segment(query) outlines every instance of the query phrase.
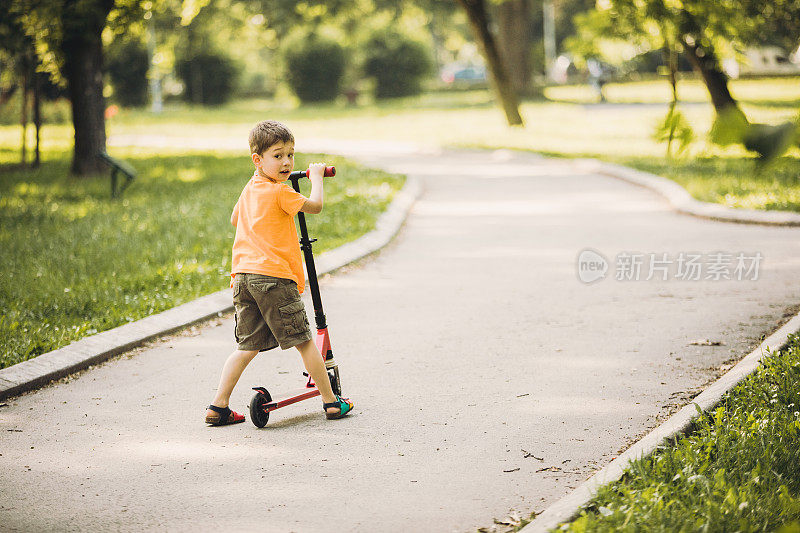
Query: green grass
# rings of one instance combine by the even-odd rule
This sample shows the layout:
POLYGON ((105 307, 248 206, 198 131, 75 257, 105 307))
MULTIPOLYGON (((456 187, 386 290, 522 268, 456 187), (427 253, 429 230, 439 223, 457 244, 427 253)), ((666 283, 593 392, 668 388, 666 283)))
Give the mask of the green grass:
POLYGON ((671 161, 664 158, 640 158, 636 157, 606 158, 611 161, 670 178, 684 187, 695 198, 702 201, 722 204, 728 207, 767 210, 783 210, 800 212, 800 157, 785 157, 761 170, 752 157, 717 157, 699 156, 671 161))
MULTIPOLYGON (((800 149, 794 148, 779 162, 756 174, 756 158, 741 149, 733 148, 724 150, 699 140, 690 149, 691 154, 671 160, 665 157, 665 146, 650 139, 655 125, 665 114, 666 106, 622 107, 539 102, 525 103, 522 108, 527 121, 525 129, 507 128, 499 110, 479 104, 479 92, 457 109, 440 106, 435 102, 404 100, 406 108, 396 102, 379 107, 352 110, 332 106, 298 110, 271 107, 267 102, 255 101, 241 102, 203 113, 194 109, 176 108, 156 117, 145 111, 125 111, 109 122, 111 136, 156 135, 167 145, 173 140, 183 143, 196 139, 201 143, 211 139, 245 139, 255 119, 270 117, 287 122, 299 139, 322 138, 411 142, 434 146, 443 145, 489 149, 507 148, 531 151, 561 157, 592 157, 628 165, 673 179, 688 189, 697 199, 738 207, 797 210, 800 193, 800 149)), ((792 119, 796 110, 786 107, 752 107, 747 109, 751 120, 774 123, 792 119)), ((710 106, 693 106, 684 110, 701 140, 710 127, 713 114, 710 106)), ((67 126, 50 125, 44 129, 44 143, 49 149, 66 150, 70 147, 70 132, 67 126)), ((18 128, 0 126, 0 145, 13 146, 18 143, 18 128)), ((241 153, 247 153, 243 140, 241 153)))
MULTIPOLYGON (((594 105, 592 91, 586 86, 549 87, 545 93, 551 100, 523 102, 520 109, 527 122, 524 128, 508 128, 500 110, 492 104, 492 94, 483 90, 428 94, 357 107, 333 104, 298 107, 264 100, 237 101, 222 107, 208 110, 176 105, 158 116, 142 110, 124 110, 108 123, 111 135, 149 135, 155 128, 166 144, 171 139, 244 138, 255 120, 268 117, 287 122, 299 139, 324 138, 410 142, 424 145, 495 149, 519 149, 563 157, 593 157, 626 164, 677 180, 698 199, 738 207, 797 210, 800 196, 800 149, 794 147, 779 163, 756 175, 754 157, 741 148, 720 149, 704 140, 714 117, 704 86, 694 78, 679 81, 681 108, 698 137, 683 157, 672 160, 665 157, 665 146, 651 139, 655 126, 665 116, 670 96, 668 84, 662 80, 607 85, 608 105, 594 105)), ((800 81, 797 77, 753 80, 734 80, 730 86, 751 121, 774 124, 796 119, 800 106, 800 81)))
POLYGON ((768 355, 757 370, 730 392, 713 412, 704 414, 695 423, 691 432, 661 447, 653 454, 634 463, 619 482, 603 487, 585 511, 566 528, 573 533, 593 531, 769 531, 800 532, 800 368, 800 335, 793 335, 788 348, 778 353, 768 355))
MULTIPOLYGON (((800 106, 800 84, 797 77, 742 79, 730 81, 731 94, 740 102, 750 106, 787 107, 797 110, 800 106)), ((620 103, 642 103, 646 104, 661 103, 665 104, 671 101, 671 86, 663 79, 634 82, 605 84, 603 91, 609 102, 620 103)), ((551 100, 576 103, 594 103, 598 98, 589 85, 551 86, 545 90, 545 96, 551 100)), ((697 79, 690 78, 679 80, 678 87, 678 97, 681 102, 708 103, 709 99, 705 86, 697 79)))
MULTIPOLYGON (((4 274, 0 280, 0 367, 8 366, 59 347, 87 335, 133 321, 228 286, 233 228, 229 223, 230 212, 253 169, 246 154, 215 153, 147 154, 140 150, 112 150, 113 154, 128 161, 140 174, 120 200, 110 200, 108 176, 84 179, 68 177, 69 153, 49 150, 40 170, 19 170, 6 163, 0 168, 0 269, 4 274)), ((402 177, 364 168, 337 157, 304 154, 297 162, 298 169, 312 160, 324 159, 337 166, 337 177, 326 182, 326 205, 322 214, 308 217, 310 233, 319 240, 314 252, 334 248, 371 230, 377 218, 402 184, 402 177)), ((17 155, 6 148, 0 150, 0 161, 13 160, 17 155)))

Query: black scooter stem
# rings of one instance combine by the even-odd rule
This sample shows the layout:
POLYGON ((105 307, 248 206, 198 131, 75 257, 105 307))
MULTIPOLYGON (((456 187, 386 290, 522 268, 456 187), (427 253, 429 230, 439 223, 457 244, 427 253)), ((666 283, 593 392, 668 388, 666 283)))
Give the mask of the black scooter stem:
MULTIPOLYGON (((314 240, 309 239, 304 213, 298 211, 298 221, 301 232, 301 237, 300 242, 304 255, 313 305, 315 313, 315 320, 317 329, 320 330, 327 328, 326 318, 323 309, 311 244, 314 240)), ((307 171, 293 172, 290 176, 294 190, 299 193, 299 178, 306 177, 307 171)))

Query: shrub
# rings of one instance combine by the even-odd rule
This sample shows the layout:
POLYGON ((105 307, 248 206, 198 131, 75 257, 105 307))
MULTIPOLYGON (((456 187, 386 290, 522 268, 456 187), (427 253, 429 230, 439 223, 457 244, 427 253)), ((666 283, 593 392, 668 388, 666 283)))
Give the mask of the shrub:
POLYGON ((421 80, 432 71, 432 62, 426 47, 422 44, 394 31, 385 31, 372 36, 367 43, 364 70, 367 75, 374 77, 376 83, 375 94, 376 98, 385 98, 414 95, 421 93, 421 80))
POLYGON ((677 148, 675 152, 678 155, 684 153, 695 139, 695 134, 688 121, 681 111, 671 107, 665 118, 657 124, 653 136, 654 141, 667 143, 667 157, 672 157, 672 144, 677 142, 677 148))
POLYGON ((147 74, 149 66, 149 59, 147 51, 143 44, 135 40, 128 40, 120 42, 115 42, 109 47, 105 64, 107 72, 114 90, 113 100, 124 106, 140 107, 146 104, 148 96, 148 85, 147 74))
POLYGON ((224 103, 230 99, 235 88, 238 75, 238 68, 232 59, 222 54, 215 52, 200 52, 178 60, 176 66, 177 73, 184 85, 183 97, 185 101, 207 105, 216 105, 224 103))
POLYGON ((289 47, 286 56, 288 82, 295 94, 304 102, 320 102, 334 100, 339 93, 345 66, 345 53, 343 48, 335 41, 331 39, 312 35, 297 41, 295 45, 289 47))

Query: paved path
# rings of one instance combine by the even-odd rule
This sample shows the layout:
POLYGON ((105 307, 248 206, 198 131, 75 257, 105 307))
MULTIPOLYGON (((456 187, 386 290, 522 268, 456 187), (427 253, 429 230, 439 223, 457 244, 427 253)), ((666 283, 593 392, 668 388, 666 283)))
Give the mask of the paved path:
MULTIPOLYGON (((426 190, 396 241, 376 257, 322 281, 323 297, 346 393, 356 401, 357 413, 342 421, 326 422, 315 400, 278 411, 263 431, 247 424, 207 429, 201 419, 215 388, 222 362, 233 347, 231 318, 153 344, 61 383, 9 401, 0 411, 0 530, 210 530, 213 526, 233 531, 472 531, 516 510, 524 516, 557 500, 719 374, 722 365, 749 352, 765 334, 784 321, 800 298, 800 228, 781 228, 713 222, 676 214, 654 193, 608 177, 578 173, 568 162, 543 160, 527 154, 448 152, 440 154, 370 155, 365 162, 422 177, 426 190), (764 256, 758 281, 614 281, 613 258, 623 251, 666 253, 674 258, 681 252, 760 252, 764 256), (611 260, 610 278, 588 286, 576 277, 576 254, 589 246, 611 260), (725 343, 716 347, 688 344, 704 338, 725 343)), ((244 410, 255 383, 276 391, 295 388, 302 378, 300 358, 293 352, 272 352, 255 359, 234 395, 231 405, 244 410)))

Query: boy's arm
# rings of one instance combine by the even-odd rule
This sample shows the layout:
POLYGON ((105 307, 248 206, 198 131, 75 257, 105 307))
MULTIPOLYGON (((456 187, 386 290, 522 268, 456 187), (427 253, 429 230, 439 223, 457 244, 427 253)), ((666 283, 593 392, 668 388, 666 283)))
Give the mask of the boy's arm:
POLYGON ((323 208, 323 195, 324 191, 323 182, 323 175, 325 167, 325 163, 312 163, 309 167, 309 178, 312 184, 310 195, 301 208, 300 211, 311 214, 317 214, 321 212, 323 208))
POLYGON ((236 204, 234 207, 231 217, 231 223, 232 225, 237 226, 239 210, 239 203, 238 200, 236 204))

